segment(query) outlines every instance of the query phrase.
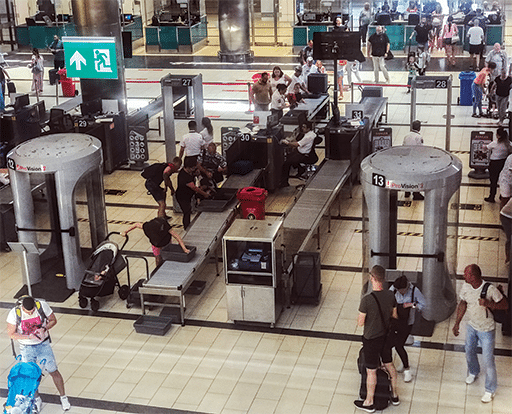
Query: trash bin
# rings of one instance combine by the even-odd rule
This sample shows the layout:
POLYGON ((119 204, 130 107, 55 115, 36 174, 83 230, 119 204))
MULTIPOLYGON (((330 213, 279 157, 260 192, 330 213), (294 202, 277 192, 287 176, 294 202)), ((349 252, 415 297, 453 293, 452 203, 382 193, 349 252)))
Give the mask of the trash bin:
POLYGON ((472 94, 471 85, 476 77, 475 72, 471 71, 464 71, 459 74, 460 86, 460 91, 459 106, 472 106, 472 94))
POLYGON ((237 193, 237 198, 241 204, 241 208, 242 216, 244 219, 248 219, 265 220, 265 201, 267 197, 268 193, 265 189, 254 187, 246 187, 241 189, 237 193))
POLYGON ((75 95, 75 86, 72 79, 67 77, 67 72, 65 68, 62 68, 57 72, 60 77, 60 81, 62 88, 62 92, 65 97, 74 97, 75 95))

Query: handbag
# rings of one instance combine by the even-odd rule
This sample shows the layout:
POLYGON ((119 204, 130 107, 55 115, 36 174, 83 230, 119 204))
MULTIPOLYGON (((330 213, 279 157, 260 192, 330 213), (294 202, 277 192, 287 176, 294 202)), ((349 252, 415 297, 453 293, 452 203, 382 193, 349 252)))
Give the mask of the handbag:
POLYGON ((385 56, 385 60, 390 60, 394 58, 394 56, 391 51, 390 49, 385 56))
POLYGON ((456 34, 452 36, 451 40, 451 44, 458 44, 460 42, 460 38, 458 34, 456 34))

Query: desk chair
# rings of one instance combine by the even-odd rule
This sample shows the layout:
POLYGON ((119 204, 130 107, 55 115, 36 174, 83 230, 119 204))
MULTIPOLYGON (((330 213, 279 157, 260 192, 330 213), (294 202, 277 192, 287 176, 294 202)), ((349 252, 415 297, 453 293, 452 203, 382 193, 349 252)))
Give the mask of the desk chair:
POLYGON ((324 140, 319 136, 317 136, 314 141, 313 145, 309 153, 301 163, 299 163, 296 178, 306 181, 313 175, 316 170, 316 163, 318 162, 319 158, 316 152, 316 146, 320 144, 324 140))

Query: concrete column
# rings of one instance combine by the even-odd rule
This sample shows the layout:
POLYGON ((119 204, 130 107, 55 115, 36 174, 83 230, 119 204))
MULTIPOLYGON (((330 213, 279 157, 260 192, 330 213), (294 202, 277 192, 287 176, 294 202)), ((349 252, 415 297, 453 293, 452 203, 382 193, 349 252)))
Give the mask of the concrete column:
POLYGON ((103 36, 116 38, 116 54, 118 70, 118 79, 113 80, 101 79, 81 79, 81 86, 83 101, 87 102, 98 98, 105 99, 118 99, 120 111, 127 113, 126 88, 124 70, 124 62, 122 44, 120 15, 121 11, 119 0, 72 0, 73 18, 76 25, 79 36, 87 36, 98 37, 103 36))

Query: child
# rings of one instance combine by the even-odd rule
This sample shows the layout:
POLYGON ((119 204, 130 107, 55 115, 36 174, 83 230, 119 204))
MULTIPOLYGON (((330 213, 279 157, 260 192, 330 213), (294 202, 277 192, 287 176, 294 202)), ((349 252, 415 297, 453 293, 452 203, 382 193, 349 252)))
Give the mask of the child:
POLYGON ((120 234, 124 237, 131 231, 137 228, 143 230, 145 235, 147 236, 151 244, 153 254, 155 258, 156 267, 158 267, 163 263, 163 259, 161 256, 161 252, 162 248, 171 243, 172 238, 175 238, 182 249, 185 253, 189 253, 189 249, 185 245, 183 241, 179 235, 173 231, 167 220, 162 217, 158 217, 144 223, 136 223, 120 234))
POLYGON ((418 59, 417 61, 419 69, 418 71, 418 75, 423 76, 425 75, 426 69, 428 64, 430 60, 430 56, 428 52, 429 51, 423 50, 418 54, 418 59))
POLYGON ((412 83, 413 79, 415 79, 418 74, 420 68, 417 62, 416 61, 416 57, 415 52, 410 52, 408 55, 408 59, 406 65, 406 69, 408 70, 409 74, 407 84, 408 86, 407 93, 410 93, 412 83))

